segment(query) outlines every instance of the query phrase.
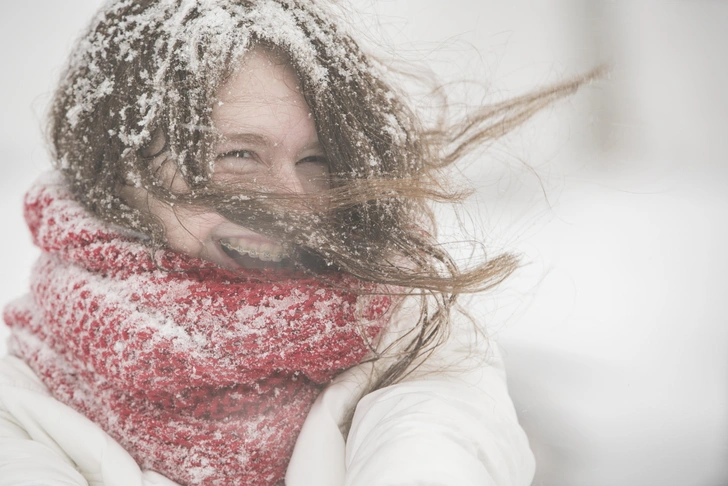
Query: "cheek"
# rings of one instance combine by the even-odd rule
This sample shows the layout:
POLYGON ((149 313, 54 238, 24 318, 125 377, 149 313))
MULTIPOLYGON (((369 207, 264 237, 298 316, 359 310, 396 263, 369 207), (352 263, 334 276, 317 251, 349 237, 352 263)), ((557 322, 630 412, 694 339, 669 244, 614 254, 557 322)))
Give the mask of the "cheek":
POLYGON ((225 221, 221 216, 214 213, 200 213, 187 209, 175 209, 167 208, 164 212, 155 214, 163 221, 165 227, 167 244, 172 249, 196 257, 204 257, 206 246, 212 244, 214 230, 225 221))
POLYGON ((119 193, 126 203, 138 210, 151 216, 163 225, 167 246, 173 250, 195 257, 205 258, 207 247, 213 243, 214 231, 226 221, 221 215, 213 212, 202 212, 180 206, 173 207, 151 198, 145 190, 124 186, 119 193))
POLYGON ((299 164, 296 169, 296 175, 300 182, 304 193, 313 194, 325 191, 330 188, 330 177, 328 165, 324 163, 307 163, 303 164, 299 164))

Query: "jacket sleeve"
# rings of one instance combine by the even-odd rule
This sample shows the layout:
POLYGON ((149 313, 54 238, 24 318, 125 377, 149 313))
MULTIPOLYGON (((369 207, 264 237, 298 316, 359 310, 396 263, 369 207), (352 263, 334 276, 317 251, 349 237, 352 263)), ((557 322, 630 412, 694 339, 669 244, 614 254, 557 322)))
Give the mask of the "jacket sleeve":
POLYGON ((82 415, 54 399, 30 369, 19 358, 5 357, 0 360, 0 486, 18 486, 22 485, 49 486, 176 486, 174 482, 154 472, 142 471, 128 453, 99 427, 82 415))
POLYGON ((461 321, 443 346, 405 381, 369 394, 358 403, 346 445, 346 486, 529 486, 533 478, 535 462, 526 437, 518 422, 515 410, 507 390, 505 371, 496 345, 479 334, 476 328, 468 322, 461 321))

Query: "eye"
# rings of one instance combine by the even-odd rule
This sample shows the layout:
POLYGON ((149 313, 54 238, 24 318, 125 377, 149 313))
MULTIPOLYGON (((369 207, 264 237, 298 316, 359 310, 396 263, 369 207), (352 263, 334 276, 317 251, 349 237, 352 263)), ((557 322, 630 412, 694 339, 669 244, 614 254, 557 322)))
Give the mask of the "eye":
POLYGON ((220 175, 249 174, 258 170, 260 160, 256 153, 248 150, 233 150, 221 154, 216 157, 215 164, 215 174, 220 175))
POLYGON ((302 159, 297 162, 297 165, 306 164, 311 164, 324 165, 328 168, 329 163, 327 159, 322 155, 317 155, 313 156, 310 156, 302 159))
POLYGON ((297 162, 296 165, 297 169, 306 171, 310 171, 318 173, 322 173, 329 174, 329 162, 325 157, 321 156, 310 156, 312 157, 307 157, 297 162))
POLYGON ((238 158, 251 158, 254 156, 253 152, 245 150, 237 150, 233 151, 230 151, 225 153, 218 156, 218 158, 225 158, 229 157, 238 158))

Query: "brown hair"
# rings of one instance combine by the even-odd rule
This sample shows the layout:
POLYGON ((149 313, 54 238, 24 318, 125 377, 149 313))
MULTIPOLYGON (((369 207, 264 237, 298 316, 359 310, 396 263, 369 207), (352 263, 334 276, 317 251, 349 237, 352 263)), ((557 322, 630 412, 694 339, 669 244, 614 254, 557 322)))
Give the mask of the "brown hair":
POLYGON ((512 130, 549 103, 574 91, 595 73, 494 105, 480 107, 458 121, 443 119, 434 126, 425 126, 399 93, 388 84, 386 70, 368 55, 334 22, 325 7, 312 0, 222 0, 212 3, 175 0, 118 1, 102 10, 76 48, 53 101, 49 128, 55 160, 78 200, 99 218, 149 234, 157 244, 164 243, 164 228, 143 213, 128 206, 119 195, 119 188, 133 183, 158 200, 212 208, 234 222, 296 247, 301 269, 314 272, 322 266, 348 272, 361 279, 422 296, 419 321, 402 353, 370 389, 381 388, 402 378, 414 360, 446 338, 451 309, 460 293, 481 291, 497 285, 515 269, 518 261, 512 254, 499 255, 462 269, 436 241, 429 205, 431 201, 455 202, 465 195, 448 189, 442 171, 473 149, 512 130), (309 196, 262 193, 247 188, 221 187, 210 180, 211 151, 217 139, 210 115, 218 87, 235 70, 245 53, 257 45, 283 54, 296 71, 332 173, 332 190, 309 196), (190 189, 181 195, 161 184, 146 152, 157 132, 164 136, 164 149, 190 189), (293 204, 309 206, 310 211, 284 211, 293 204), (323 199, 327 211, 317 211, 323 199))

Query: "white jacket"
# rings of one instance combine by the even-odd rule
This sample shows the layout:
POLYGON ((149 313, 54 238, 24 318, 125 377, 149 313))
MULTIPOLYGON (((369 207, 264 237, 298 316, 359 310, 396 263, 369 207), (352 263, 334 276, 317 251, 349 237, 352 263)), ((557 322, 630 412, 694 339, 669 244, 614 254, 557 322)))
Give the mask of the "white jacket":
MULTIPOLYGON (((286 486, 441 486, 529 486, 534 475, 534 460, 507 391, 504 368, 495 347, 465 324, 461 324, 442 347, 414 374, 405 381, 369 394, 359 401, 347 442, 339 430, 347 409, 362 389, 372 371, 372 365, 361 365, 342 374, 319 395, 302 428, 286 476, 286 486)), ((0 358, 0 486, 39 485, 169 486, 175 483, 152 471, 142 471, 126 451, 93 422, 55 399, 25 363, 14 357, 0 358)))

